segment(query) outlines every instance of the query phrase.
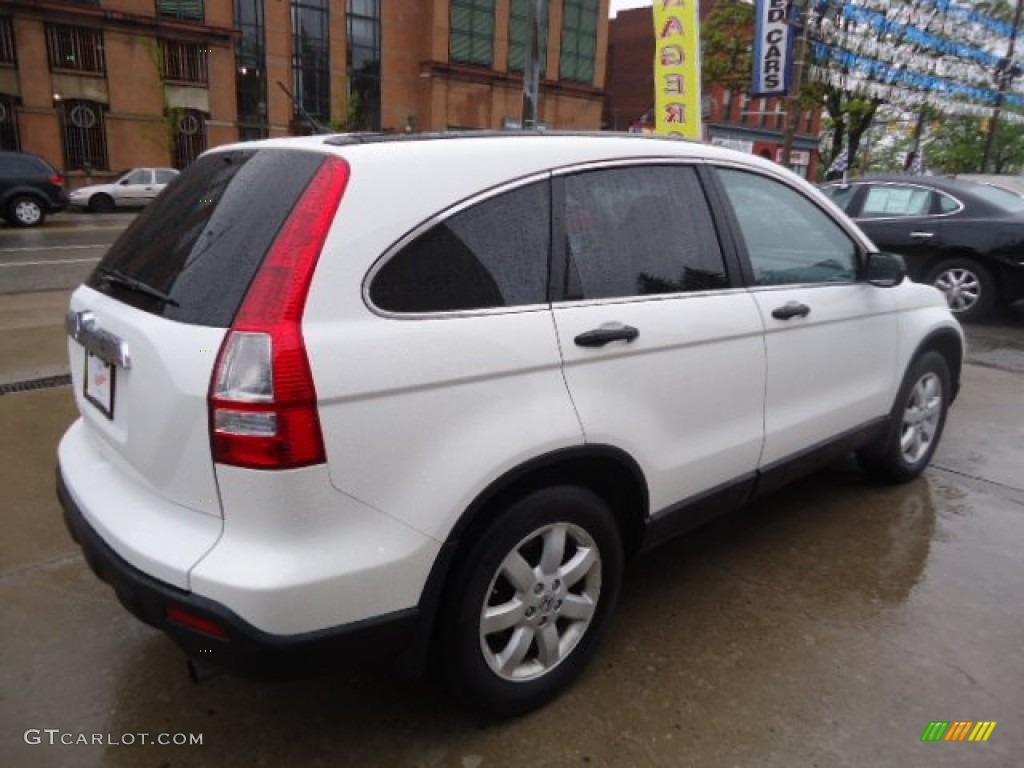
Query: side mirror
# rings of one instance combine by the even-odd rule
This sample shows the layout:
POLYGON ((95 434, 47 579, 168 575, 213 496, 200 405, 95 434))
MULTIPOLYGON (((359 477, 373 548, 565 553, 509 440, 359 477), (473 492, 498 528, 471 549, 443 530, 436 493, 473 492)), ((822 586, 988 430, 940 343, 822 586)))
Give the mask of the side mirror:
POLYGON ((897 254, 881 252, 868 253, 865 268, 865 279, 869 284, 879 287, 894 287, 902 283, 907 274, 906 266, 903 257, 897 254))
POLYGON ((118 184, 123 186, 128 185, 132 183, 130 178, 122 178, 118 183, 118 184))

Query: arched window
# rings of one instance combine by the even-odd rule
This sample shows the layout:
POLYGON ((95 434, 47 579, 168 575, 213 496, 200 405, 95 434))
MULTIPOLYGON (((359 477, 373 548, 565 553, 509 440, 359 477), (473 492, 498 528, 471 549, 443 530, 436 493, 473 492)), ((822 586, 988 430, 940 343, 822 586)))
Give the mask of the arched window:
POLYGON ((206 135, 206 114, 198 110, 178 109, 173 111, 172 116, 174 123, 174 164, 176 168, 183 169, 196 159, 207 148, 206 135))
POLYGON ((104 123, 104 113, 105 105, 91 101, 71 99, 62 102, 61 110, 65 167, 68 170, 84 170, 88 172, 95 169, 109 169, 104 123))
POLYGON ((0 150, 20 150, 17 126, 17 119, 15 111, 16 97, 8 95, 0 95, 0 150))

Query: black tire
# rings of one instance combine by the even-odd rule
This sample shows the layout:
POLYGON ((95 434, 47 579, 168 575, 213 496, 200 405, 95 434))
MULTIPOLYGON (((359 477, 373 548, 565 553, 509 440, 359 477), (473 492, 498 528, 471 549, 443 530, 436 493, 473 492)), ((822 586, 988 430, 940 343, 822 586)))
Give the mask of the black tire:
POLYGON ((595 651, 620 592, 623 564, 622 542, 610 508, 598 495, 576 486, 558 486, 535 491, 509 506, 475 539, 452 577, 452 588, 441 614, 439 667, 453 693, 466 707, 498 717, 514 716, 535 709, 562 693, 585 667, 595 651), (508 619, 486 627, 483 613, 488 607, 508 619), (518 569, 519 585, 514 584, 510 569, 523 564, 531 567, 518 569), (502 652, 507 652, 505 668, 501 668, 502 652), (512 652, 514 648, 525 649, 522 655, 512 652))
POLYGON ((44 223, 46 215, 45 207, 38 198, 26 195, 16 197, 9 203, 5 219, 11 224, 19 227, 27 227, 38 226, 44 223))
POLYGON ((88 204, 89 210, 94 213, 109 213, 114 211, 116 206, 113 198, 108 195, 103 193, 99 193, 90 197, 88 204))
POLYGON ((967 322, 983 318, 991 312, 997 302, 997 286, 990 270, 982 264, 972 259, 959 257, 945 260, 934 266, 927 275, 926 282, 933 285, 946 295, 948 305, 958 320, 967 322))
POLYGON ((942 436, 951 395, 950 374, 946 360, 938 352, 928 351, 917 357, 906 372, 890 416, 886 432, 873 443, 857 451, 859 464, 868 474, 890 482, 900 483, 907 482, 919 476, 931 460, 942 436))

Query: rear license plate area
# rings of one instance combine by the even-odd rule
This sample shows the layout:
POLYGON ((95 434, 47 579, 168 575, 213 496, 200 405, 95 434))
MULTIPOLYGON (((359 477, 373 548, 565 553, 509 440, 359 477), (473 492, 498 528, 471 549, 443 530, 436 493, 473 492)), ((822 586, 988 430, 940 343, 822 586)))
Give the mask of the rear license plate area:
POLYGON ((101 413, 109 419, 113 419, 116 387, 116 368, 90 352, 86 350, 84 362, 83 394, 86 400, 93 404, 101 413))

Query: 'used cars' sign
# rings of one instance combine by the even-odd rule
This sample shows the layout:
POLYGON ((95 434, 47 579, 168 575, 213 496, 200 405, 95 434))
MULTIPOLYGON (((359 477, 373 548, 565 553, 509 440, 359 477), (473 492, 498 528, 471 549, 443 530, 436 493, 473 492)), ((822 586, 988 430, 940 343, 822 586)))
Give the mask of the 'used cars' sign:
POLYGON ((789 86, 790 38, 790 28, 787 22, 787 0, 757 0, 754 51, 754 68, 751 94, 755 96, 780 96, 787 94, 789 86))

